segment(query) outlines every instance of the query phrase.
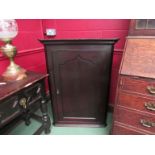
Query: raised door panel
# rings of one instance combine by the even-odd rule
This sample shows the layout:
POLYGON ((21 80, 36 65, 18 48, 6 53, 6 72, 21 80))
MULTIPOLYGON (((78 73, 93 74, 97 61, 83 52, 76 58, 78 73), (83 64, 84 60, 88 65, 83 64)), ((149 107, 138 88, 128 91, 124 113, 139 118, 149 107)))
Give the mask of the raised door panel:
POLYGON ((55 91, 56 99, 55 101, 57 106, 58 112, 58 121, 69 121, 73 122, 86 123, 97 122, 103 124, 105 120, 105 113, 108 96, 108 91, 110 71, 111 61, 111 54, 108 49, 104 51, 102 50, 94 51, 96 50, 84 50, 71 49, 67 50, 57 50, 53 52, 54 69, 55 91))

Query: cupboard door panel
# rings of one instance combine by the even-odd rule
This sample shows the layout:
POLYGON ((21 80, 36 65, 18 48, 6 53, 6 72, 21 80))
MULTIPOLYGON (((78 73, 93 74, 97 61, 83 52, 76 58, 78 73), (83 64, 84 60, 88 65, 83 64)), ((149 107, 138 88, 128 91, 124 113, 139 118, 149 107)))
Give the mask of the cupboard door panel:
POLYGON ((104 117, 105 108, 102 106, 107 103, 108 88, 109 78, 109 71, 111 63, 110 62, 111 55, 106 52, 90 50, 89 51, 85 50, 81 51, 75 50, 60 50, 55 52, 54 52, 53 56, 54 60, 54 69, 56 85, 56 90, 58 106, 59 110, 63 115, 59 116, 63 119, 88 119, 93 121, 98 120, 102 122, 105 118, 104 117))

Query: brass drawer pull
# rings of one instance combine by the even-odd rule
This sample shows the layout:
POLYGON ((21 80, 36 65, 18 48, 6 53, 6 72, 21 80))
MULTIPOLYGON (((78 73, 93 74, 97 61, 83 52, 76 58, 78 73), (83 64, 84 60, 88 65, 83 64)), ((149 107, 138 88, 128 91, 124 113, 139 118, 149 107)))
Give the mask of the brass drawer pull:
POLYGON ((141 118, 140 122, 142 126, 150 128, 151 127, 155 127, 155 123, 142 119, 141 118))
POLYGON ((146 108, 147 109, 153 111, 155 111, 155 103, 149 102, 145 102, 145 104, 144 104, 146 108))
POLYGON ((155 86, 147 86, 147 90, 148 90, 150 94, 155 94, 155 86))
POLYGON ((27 101, 25 97, 24 97, 22 98, 21 98, 19 102, 20 106, 22 106, 25 110, 27 107, 27 101))

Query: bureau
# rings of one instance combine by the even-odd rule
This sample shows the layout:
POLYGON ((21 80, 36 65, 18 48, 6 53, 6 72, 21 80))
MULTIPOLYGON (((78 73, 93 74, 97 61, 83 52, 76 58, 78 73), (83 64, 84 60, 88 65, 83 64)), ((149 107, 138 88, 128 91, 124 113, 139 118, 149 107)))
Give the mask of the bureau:
POLYGON ((47 64, 49 75, 49 82, 50 90, 53 102, 54 124, 58 126, 68 126, 72 125, 81 126, 106 126, 106 119, 108 99, 110 79, 111 68, 113 52, 114 45, 118 39, 75 39, 73 40, 41 40, 45 47, 46 56, 47 64))
POLYGON ((116 97, 114 113, 113 124, 112 134, 127 134, 131 135, 148 134, 155 134, 155 37, 151 36, 129 36, 127 38, 121 65, 120 67, 118 83, 116 97))
POLYGON ((32 72, 28 71, 27 74, 27 78, 23 79, 24 80, 9 82, 5 82, 1 76, 0 79, 0 133, 2 134, 7 133, 9 132, 5 132, 12 127, 10 124, 13 124, 14 121, 21 116, 22 119, 24 119, 26 125, 28 125, 31 123, 30 120, 31 117, 41 122, 42 125, 40 127, 34 134, 39 134, 43 131, 45 131, 45 133, 49 133, 50 131, 50 119, 47 113, 47 108, 46 95, 45 86, 44 82, 47 75, 32 72), (36 108, 40 108, 42 112, 42 116, 39 116, 35 114, 34 113, 36 108))

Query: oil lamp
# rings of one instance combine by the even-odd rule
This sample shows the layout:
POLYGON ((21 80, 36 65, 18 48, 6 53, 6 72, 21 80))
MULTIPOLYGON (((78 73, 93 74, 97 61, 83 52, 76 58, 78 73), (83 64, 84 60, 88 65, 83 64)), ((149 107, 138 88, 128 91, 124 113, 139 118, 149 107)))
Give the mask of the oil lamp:
POLYGON ((0 48, 1 49, 3 54, 9 58, 10 62, 10 63, 6 70, 2 75, 4 79, 4 80, 9 81, 15 81, 20 80, 26 77, 26 70, 20 67, 19 65, 15 64, 14 60, 15 54, 16 56, 17 51, 16 47, 11 44, 12 39, 17 36, 18 30, 18 26, 15 20, 13 19, 2 19, 4 20, 0 20, 0 40, 4 42, 6 44, 0 48))

